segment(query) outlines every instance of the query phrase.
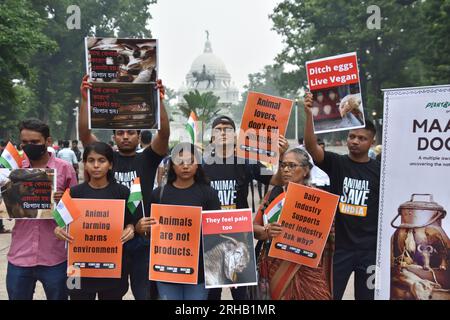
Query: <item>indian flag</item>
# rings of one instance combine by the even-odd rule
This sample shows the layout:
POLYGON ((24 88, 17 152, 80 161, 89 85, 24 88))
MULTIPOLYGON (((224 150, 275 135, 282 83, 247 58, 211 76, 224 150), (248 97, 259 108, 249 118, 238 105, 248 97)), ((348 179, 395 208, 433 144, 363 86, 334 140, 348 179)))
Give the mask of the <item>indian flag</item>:
POLYGON ((134 214, 139 204, 143 199, 140 182, 140 178, 138 177, 136 178, 135 178, 132 185, 130 189, 130 195, 127 201, 127 206, 131 213, 134 214))
POLYGON ((53 216, 55 220, 59 227, 64 227, 71 223, 79 217, 81 213, 77 206, 71 198, 69 188, 64 193, 61 199, 53 212, 53 216))
POLYGON ((265 210, 265 214, 269 223, 277 222, 283 207, 285 199, 285 194, 283 191, 283 193, 277 196, 269 205, 265 210))
POLYGON ((10 141, 7 145, 0 157, 0 165, 8 169, 17 169, 22 167, 22 160, 23 160, 14 146, 10 141))
POLYGON ((191 111, 190 118, 189 116, 188 122, 186 125, 186 129, 190 135, 191 137, 192 143, 195 143, 196 137, 198 130, 198 123, 197 125, 198 119, 195 113, 196 112, 191 111))

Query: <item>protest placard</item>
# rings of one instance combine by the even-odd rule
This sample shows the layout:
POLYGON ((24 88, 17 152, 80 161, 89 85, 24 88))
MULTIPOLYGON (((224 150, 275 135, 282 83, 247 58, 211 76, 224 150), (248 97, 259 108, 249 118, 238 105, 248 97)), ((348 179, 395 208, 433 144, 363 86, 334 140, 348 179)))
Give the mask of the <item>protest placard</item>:
POLYGON ((198 273, 200 242, 201 214, 202 208, 198 207, 152 204, 151 209, 151 216, 156 219, 157 225, 152 225, 151 234, 150 255, 149 280, 170 282, 174 283, 197 284, 198 278, 198 273))
POLYGON ((86 66, 92 88, 88 93, 89 117, 89 129, 159 129, 159 95, 155 85, 157 79, 158 61, 157 39, 134 39, 100 38, 86 37, 85 41, 86 51, 86 66))
POLYGON ((75 239, 68 245, 68 270, 79 269, 79 273, 80 277, 93 278, 120 278, 122 269, 122 254, 123 250, 122 245, 121 238, 124 227, 125 200, 95 199, 72 199, 81 212, 80 217, 72 222, 69 226, 69 234, 75 239))
POLYGON ((56 174, 55 169, 22 168, 13 170, 7 169, 0 169, 1 199, 4 201, 0 201, 0 219, 53 219, 52 213, 53 199, 53 193, 56 189, 56 174))
POLYGON ((365 126, 365 122, 359 77, 357 58, 356 52, 344 54, 320 59, 306 62, 306 69, 309 89, 313 95, 313 109, 312 107, 314 131, 316 134, 321 133, 362 128, 365 126))
POLYGON ((206 288, 247 286, 257 284, 256 265, 255 252, 253 244, 253 232, 252 213, 250 209, 239 209, 241 210, 202 211, 203 255, 204 261, 205 283, 206 288))
POLYGON ((278 135, 285 135, 289 118, 293 104, 292 100, 273 96, 255 92, 249 92, 247 98, 241 124, 238 140, 237 155, 242 158, 257 160, 269 163, 277 166, 279 157, 278 135))
POLYGON ((339 196, 317 189, 294 183, 289 183, 283 207, 278 222, 282 227, 282 234, 273 238, 269 252, 269 256, 286 260, 311 267, 317 267, 320 261, 333 221, 339 197, 339 196))

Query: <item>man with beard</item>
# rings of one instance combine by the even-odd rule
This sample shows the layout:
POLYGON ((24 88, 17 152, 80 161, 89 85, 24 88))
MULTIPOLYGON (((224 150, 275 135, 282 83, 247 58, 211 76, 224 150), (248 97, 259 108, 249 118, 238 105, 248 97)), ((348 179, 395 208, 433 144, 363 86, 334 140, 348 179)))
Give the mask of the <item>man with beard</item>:
MULTIPOLYGON (((140 130, 113 130, 113 138, 118 150, 114 153, 113 170, 115 178, 118 182, 130 188, 135 178, 140 178, 144 209, 148 217, 151 203, 151 193, 153 188, 156 171, 161 161, 168 151, 168 143, 170 132, 168 116, 163 103, 164 95, 164 87, 159 79, 156 88, 160 89, 160 130, 149 146, 140 153, 136 152, 138 147, 140 130)), ((144 213, 140 203, 135 212, 137 223, 135 229, 138 234, 124 245, 124 252, 126 264, 130 277, 131 289, 136 300, 147 300, 156 298, 156 286, 148 280, 149 239, 141 235, 144 213)), ((85 146, 98 140, 90 131, 88 127, 88 115, 87 90, 90 86, 85 75, 81 86, 82 104, 81 103, 79 129, 80 139, 85 146)), ((124 288, 124 295, 128 289, 124 288)))
MULTIPOLYGON (((10 249, 8 255, 8 266, 6 282, 9 300, 32 300, 36 283, 39 279, 42 284, 48 300, 67 300, 66 274, 67 270, 67 250, 64 243, 55 237, 54 230, 57 225, 54 220, 43 220, 25 219, 16 221, 13 229, 10 249)), ((48 125, 37 119, 29 119, 23 121, 20 126, 20 138, 21 146, 28 159, 23 161, 23 168, 51 168, 57 171, 57 190, 54 194, 54 199, 57 203, 66 189, 76 185, 77 181, 73 166, 64 160, 56 158, 54 154, 47 151, 52 142, 48 125)))
POLYGON ((380 163, 368 156, 369 149, 375 140, 376 130, 371 122, 367 121, 364 128, 350 130, 347 139, 348 155, 340 155, 326 151, 319 146, 313 131, 313 117, 312 112, 313 98, 311 93, 306 93, 304 103, 304 107, 306 118, 304 133, 305 145, 307 150, 311 155, 315 163, 328 174, 330 181, 330 191, 335 194, 340 195, 339 203, 335 220, 335 249, 333 267, 333 281, 334 299, 341 300, 351 273, 355 271, 355 300, 372 300, 374 296, 374 288, 369 288, 369 280, 373 272, 369 272, 369 267, 376 265, 376 257, 379 195, 380 171, 380 163))

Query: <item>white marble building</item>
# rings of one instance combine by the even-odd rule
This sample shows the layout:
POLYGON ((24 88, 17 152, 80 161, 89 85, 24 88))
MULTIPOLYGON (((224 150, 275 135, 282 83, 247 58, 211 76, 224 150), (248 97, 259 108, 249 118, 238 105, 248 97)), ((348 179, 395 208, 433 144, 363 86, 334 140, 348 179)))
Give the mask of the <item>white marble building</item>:
MULTIPOLYGON (((186 104, 183 95, 196 89, 201 93, 212 91, 214 95, 220 97, 219 104, 221 108, 221 114, 229 114, 229 108, 239 102, 239 90, 232 81, 231 76, 222 60, 218 56, 213 53, 211 42, 209 39, 209 34, 207 31, 207 38, 205 44, 203 53, 196 57, 192 63, 190 68, 185 77, 186 81, 182 84, 177 93, 177 104, 186 104)), ((185 129, 185 125, 188 120, 181 114, 176 115, 172 115, 171 130, 171 140, 182 141, 189 141, 189 137, 185 129)), ((207 129, 203 138, 208 138, 210 134, 207 129)))

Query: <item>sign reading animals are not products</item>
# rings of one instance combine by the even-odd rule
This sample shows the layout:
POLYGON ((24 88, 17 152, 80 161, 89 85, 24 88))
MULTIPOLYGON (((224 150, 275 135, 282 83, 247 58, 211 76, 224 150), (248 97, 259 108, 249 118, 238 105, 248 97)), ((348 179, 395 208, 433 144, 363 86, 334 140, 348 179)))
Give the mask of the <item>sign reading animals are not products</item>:
POLYGON ((152 226, 151 232, 150 255, 149 278, 150 280, 176 283, 197 284, 198 278, 199 253, 200 245, 201 207, 170 205, 152 204, 151 209, 151 216, 157 220, 157 224, 152 226))

